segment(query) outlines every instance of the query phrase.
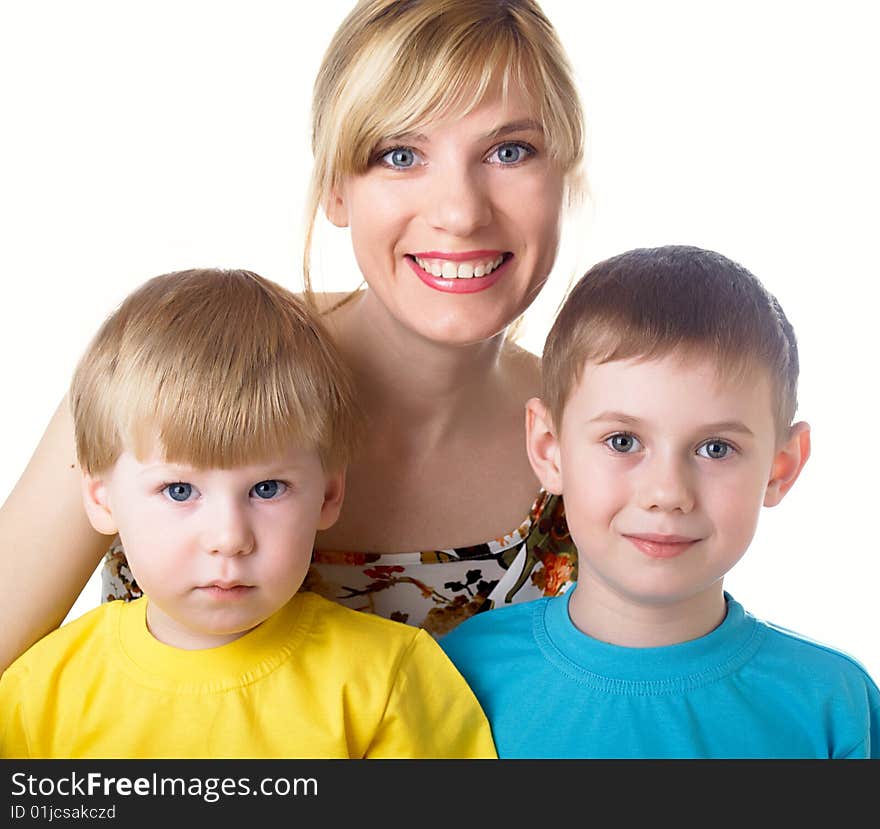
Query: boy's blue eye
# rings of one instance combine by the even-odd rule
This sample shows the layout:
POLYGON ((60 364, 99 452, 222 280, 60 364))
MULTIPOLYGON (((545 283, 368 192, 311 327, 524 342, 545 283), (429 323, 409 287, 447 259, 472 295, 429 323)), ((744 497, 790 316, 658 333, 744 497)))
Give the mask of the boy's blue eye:
POLYGON ((415 165, 418 156, 412 149, 405 147, 398 147, 388 151, 381 155, 381 159, 386 165, 396 169, 407 169, 415 165))
POLYGON ((734 450, 732 446, 725 441, 717 440, 710 440, 700 446, 697 451, 698 455, 711 459, 722 459, 726 457, 734 450))
POLYGON ((533 150, 525 145, 518 143, 507 143, 500 146, 490 155, 490 160, 495 157, 500 165, 513 165, 521 162, 533 154, 533 150))
POLYGON ((641 447, 639 440, 633 435, 625 433, 618 433, 607 438, 605 442, 613 451, 620 453, 632 453, 638 451, 641 447))
POLYGON ((177 502, 184 502, 190 499, 193 492, 193 488, 191 484, 179 482, 166 485, 164 490, 168 497, 177 502))
POLYGON ((265 480, 254 485, 251 490, 251 494, 258 498, 264 499, 268 500, 277 497, 286 490, 286 485, 280 481, 276 480, 265 480))

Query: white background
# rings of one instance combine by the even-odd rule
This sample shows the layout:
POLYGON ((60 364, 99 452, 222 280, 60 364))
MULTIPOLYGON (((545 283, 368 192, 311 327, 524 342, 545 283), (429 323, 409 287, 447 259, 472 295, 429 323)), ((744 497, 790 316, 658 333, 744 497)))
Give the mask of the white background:
MULTIPOLYGON (((876 25, 871 2, 594 2, 545 0, 543 7, 560 32, 575 66, 589 118, 591 205, 567 233, 554 275, 530 315, 523 343, 537 353, 569 278, 601 258, 637 246, 686 242, 716 249, 750 267, 781 300, 800 338, 802 366, 800 417, 812 423, 814 454, 801 479, 781 506, 764 512, 753 546, 725 584, 754 613, 850 651, 880 678, 880 639, 873 602, 880 576, 875 446, 878 306, 878 147, 876 25)), ((308 115, 312 81, 325 46, 351 3, 325 0, 318 4, 262 0, 166 2, 2 0, 0 23, 0 281, 0 345, 3 405, 0 409, 0 499, 12 488, 65 389, 76 360, 102 319, 135 285, 162 271, 212 265, 249 268, 298 288, 304 201, 309 166, 308 115)), ((358 283, 346 233, 323 225, 317 239, 322 288, 343 289, 358 283)), ((94 577, 71 612, 74 617, 99 602, 98 581, 94 577)), ((46 488, 45 510, 52 511, 52 490, 46 488)))

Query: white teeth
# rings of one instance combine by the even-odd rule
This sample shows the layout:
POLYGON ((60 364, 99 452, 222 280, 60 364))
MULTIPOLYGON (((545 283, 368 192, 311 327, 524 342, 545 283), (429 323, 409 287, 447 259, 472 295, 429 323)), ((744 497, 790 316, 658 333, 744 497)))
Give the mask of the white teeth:
POLYGON ((413 257, 420 267, 434 276, 446 279, 468 279, 486 276, 502 264, 505 256, 500 255, 494 259, 487 261, 474 261, 457 264, 449 260, 429 260, 418 257, 413 257))

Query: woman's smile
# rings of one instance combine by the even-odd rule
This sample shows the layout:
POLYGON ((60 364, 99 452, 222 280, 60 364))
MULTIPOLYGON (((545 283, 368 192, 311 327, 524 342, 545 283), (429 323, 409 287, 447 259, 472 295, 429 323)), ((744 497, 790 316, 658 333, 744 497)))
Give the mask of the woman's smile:
POLYGON ((464 254, 441 254, 433 252, 429 254, 407 255, 406 259, 423 283, 439 291, 458 293, 472 293, 487 289, 496 283, 503 275, 506 265, 513 257, 513 253, 491 252, 475 252, 480 255, 464 254))

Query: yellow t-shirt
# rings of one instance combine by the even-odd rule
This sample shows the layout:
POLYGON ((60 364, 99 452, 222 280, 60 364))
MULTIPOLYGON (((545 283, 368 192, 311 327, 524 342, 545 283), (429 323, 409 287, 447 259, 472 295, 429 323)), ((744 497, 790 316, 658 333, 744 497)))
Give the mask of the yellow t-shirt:
POLYGON ((148 599, 106 604, 63 626, 35 644, 0 676, 0 758, 492 758, 496 756, 488 723, 468 685, 428 633, 404 624, 350 610, 309 592, 298 594, 280 611, 237 641, 213 649, 186 651, 160 643, 147 630, 145 615, 148 599))

